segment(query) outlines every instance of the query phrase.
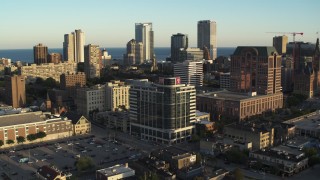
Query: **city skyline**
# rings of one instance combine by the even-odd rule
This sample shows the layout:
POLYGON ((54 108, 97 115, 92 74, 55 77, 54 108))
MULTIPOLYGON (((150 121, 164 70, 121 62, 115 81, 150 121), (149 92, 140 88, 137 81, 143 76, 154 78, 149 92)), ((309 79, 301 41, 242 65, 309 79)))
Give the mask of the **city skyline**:
MULTIPOLYGON (((295 37, 297 41, 312 42, 319 36, 315 33, 320 30, 320 26, 315 23, 320 14, 317 8, 320 3, 320 1, 311 0, 306 3, 298 0, 270 1, 256 1, 252 0, 240 1, 224 1, 220 0, 196 2, 174 1, 154 1, 151 8, 149 1, 144 0, 136 1, 125 0, 108 2, 102 2, 97 0, 82 2, 71 0, 66 2, 61 0, 53 1, 19 1, 15 0, 2 2, 2 10, 0 15, 11 18, 3 18, 0 36, 1 41, 0 45, 0 49, 17 49, 32 48, 35 44, 42 43, 46 45, 50 48, 62 48, 63 39, 65 34, 75 29, 82 29, 86 34, 86 44, 97 44, 103 47, 125 47, 126 43, 135 36, 135 23, 144 22, 152 22, 155 34, 154 41, 155 47, 170 47, 170 36, 177 33, 189 34, 190 47, 197 47, 197 22, 201 20, 212 20, 217 22, 217 47, 235 47, 239 45, 272 45, 272 38, 276 35, 283 35, 281 34, 269 34, 265 32, 304 32, 304 35, 295 37), (93 8, 92 4, 100 4, 93 8), (23 34, 21 29, 23 26, 23 34)), ((289 42, 292 41, 292 36, 288 36, 289 42)))

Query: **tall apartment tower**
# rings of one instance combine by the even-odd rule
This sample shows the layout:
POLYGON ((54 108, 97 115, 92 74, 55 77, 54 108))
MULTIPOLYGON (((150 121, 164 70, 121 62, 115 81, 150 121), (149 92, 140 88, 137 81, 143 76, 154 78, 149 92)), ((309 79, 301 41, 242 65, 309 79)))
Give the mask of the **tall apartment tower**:
POLYGON ((80 62, 84 62, 84 52, 85 36, 84 31, 83 33, 81 29, 79 29, 69 34, 65 34, 64 37, 63 48, 64 60, 70 62, 74 62, 78 63, 80 62))
POLYGON ((143 43, 135 41, 137 40, 132 39, 127 44, 127 52, 128 53, 124 54, 124 64, 127 65, 142 64, 144 61, 143 44, 143 43))
POLYGON ((181 48, 186 49, 188 48, 188 35, 186 34, 178 33, 171 36, 171 60, 172 62, 176 62, 179 61, 179 53, 181 48))
POLYGON ((280 93, 282 89, 281 84, 281 55, 278 55, 276 49, 273 47, 260 46, 256 47, 246 46, 238 46, 231 58, 230 83, 230 90, 236 92, 240 92, 247 93, 256 92, 261 95, 266 95, 280 93))
POLYGON ((23 107, 26 103, 25 83, 25 79, 24 76, 19 75, 20 76, 16 75, 12 76, 6 76, 5 79, 6 97, 6 103, 14 108, 23 107))
POLYGON ((48 63, 47 56, 48 58, 48 50, 47 46, 42 45, 44 44, 39 43, 39 44, 33 47, 34 57, 34 63, 37 64, 48 63))
POLYGON ((128 110, 129 110, 129 92, 130 86, 124 83, 125 82, 121 82, 118 80, 113 80, 115 81, 108 82, 106 85, 106 109, 110 111, 115 111, 120 108, 124 108, 128 110))
POLYGON ((174 76, 176 77, 180 77, 181 79, 181 83, 195 86, 202 86, 203 84, 203 62, 201 61, 196 61, 186 60, 186 61, 179 63, 174 64, 174 76))
POLYGON ((191 137, 193 127, 191 121, 195 121, 196 101, 196 94, 195 87, 190 85, 180 84, 180 77, 172 77, 170 78, 159 78, 159 84, 154 84, 147 81, 149 80, 130 80, 126 81, 130 84, 130 127, 130 133, 139 136, 143 139, 169 144, 184 142, 191 137))
POLYGON ((101 61, 101 51, 98 45, 94 45, 90 44, 84 47, 85 52, 83 53, 85 54, 84 69, 86 76, 88 79, 98 77, 100 77, 101 61))
POLYGON ((207 47, 208 48, 210 52, 210 56, 213 60, 217 58, 217 46, 216 27, 216 23, 215 21, 207 20, 201 20, 203 21, 198 21, 197 30, 197 44, 198 48, 202 49, 205 47, 207 47))
POLYGON ((83 33, 81 29, 77 29, 79 30, 75 30, 75 59, 77 63, 82 62, 84 62, 84 52, 85 38, 84 31, 83 33))
POLYGON ((77 72, 79 73, 64 73, 60 75, 60 89, 65 90, 67 90, 69 96, 74 98, 75 96, 76 98, 76 89, 79 88, 84 87, 86 84, 86 77, 85 73, 81 72, 77 72))
POLYGON ((288 41, 288 37, 284 35, 282 36, 277 36, 273 37, 273 45, 276 49, 279 54, 285 54, 286 52, 286 48, 288 41))
POLYGON ((63 50, 64 61, 71 62, 75 62, 75 37, 74 33, 69 33, 71 34, 66 34, 64 35, 63 50))
POLYGON ((136 23, 135 26, 135 39, 139 44, 139 42, 143 44, 143 54, 144 60, 150 60, 154 58, 154 33, 152 29, 152 23, 136 23))

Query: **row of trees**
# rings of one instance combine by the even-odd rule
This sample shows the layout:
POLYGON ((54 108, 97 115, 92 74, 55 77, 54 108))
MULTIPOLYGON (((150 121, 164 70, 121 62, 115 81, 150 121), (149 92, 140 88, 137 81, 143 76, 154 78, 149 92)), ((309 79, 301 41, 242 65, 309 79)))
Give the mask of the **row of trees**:
MULTIPOLYGON (((27 139, 30 143, 31 142, 37 139, 41 139, 45 137, 46 137, 46 133, 41 131, 35 134, 31 134, 27 135, 27 139)), ((18 144, 23 143, 26 141, 25 137, 21 136, 18 136, 16 139, 16 140, 18 144)), ((6 144, 14 144, 15 142, 14 140, 10 139, 8 140, 6 140, 6 144)), ((0 142, 0 147, 4 145, 4 143, 1 139, 0 142)))

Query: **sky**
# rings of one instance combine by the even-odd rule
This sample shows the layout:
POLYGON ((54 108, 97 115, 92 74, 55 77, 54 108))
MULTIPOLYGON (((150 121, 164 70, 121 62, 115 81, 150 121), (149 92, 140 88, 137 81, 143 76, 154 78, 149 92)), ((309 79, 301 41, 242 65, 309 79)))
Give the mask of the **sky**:
MULTIPOLYGON (((217 41, 218 47, 231 47, 251 45, 263 46, 272 45, 272 37, 284 34, 270 33, 265 32, 304 32, 303 36, 297 35, 295 40, 315 43, 318 36, 315 32, 320 31, 320 10, 320 0, 198 0, 80 0, 0 0, 0 49, 30 49, 38 43, 42 43, 50 48, 62 48, 63 36, 77 29, 82 29, 86 34, 85 44, 96 44, 102 47, 125 47, 127 42, 134 37, 135 23, 152 22, 155 39, 155 47, 170 47, 170 38, 172 34, 180 33, 189 34, 189 47, 196 47, 197 29, 197 20, 214 20, 217 24, 217 41)), ((289 41, 292 41, 292 35, 288 34, 289 41)))

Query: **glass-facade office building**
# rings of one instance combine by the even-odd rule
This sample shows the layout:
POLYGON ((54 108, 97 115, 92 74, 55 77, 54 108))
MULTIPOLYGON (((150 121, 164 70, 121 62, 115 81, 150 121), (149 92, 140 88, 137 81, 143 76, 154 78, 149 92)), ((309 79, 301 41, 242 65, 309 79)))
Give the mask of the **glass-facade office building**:
POLYGON ((169 144, 183 142, 190 139, 193 129, 193 125, 189 122, 195 120, 196 102, 196 92, 194 86, 180 84, 180 77, 175 77, 173 78, 160 78, 159 83, 155 84, 151 83, 146 80, 133 80, 129 83, 131 84, 130 93, 130 119, 131 123, 130 130, 131 134, 139 136, 142 139, 155 141, 169 144))

